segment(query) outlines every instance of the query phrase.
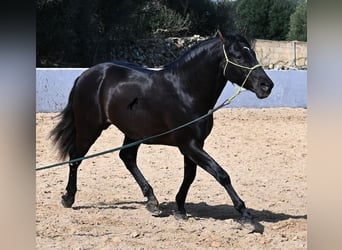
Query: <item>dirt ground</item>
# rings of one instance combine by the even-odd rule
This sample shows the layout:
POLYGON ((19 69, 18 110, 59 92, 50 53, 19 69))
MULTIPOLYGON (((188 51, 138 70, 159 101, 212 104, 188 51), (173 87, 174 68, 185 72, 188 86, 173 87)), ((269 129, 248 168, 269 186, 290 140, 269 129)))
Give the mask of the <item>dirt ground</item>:
MULTIPOLYGON (((60 199, 65 190, 68 173, 67 165, 36 172, 36 249, 275 249, 307 249, 307 243, 307 110, 286 108, 258 109, 226 109, 216 112, 213 131, 206 141, 205 149, 229 174, 237 192, 258 219, 262 228, 261 233, 252 233, 238 223, 239 214, 235 210, 227 193, 214 178, 200 168, 188 194, 186 206, 189 217, 188 221, 176 220, 171 212, 175 209, 174 199, 183 178, 183 159, 177 148, 172 147, 143 145, 139 150, 138 163, 143 173, 152 186, 163 211, 160 217, 154 217, 144 207, 144 198, 137 184, 119 158, 117 152, 85 160, 79 168, 78 191, 72 210, 61 206, 60 199)), ((36 113, 36 165, 42 166, 58 162, 57 154, 48 138, 48 133, 57 122, 53 118, 56 114, 36 113)), ((123 135, 113 126, 104 132, 90 150, 89 154, 121 146, 123 135)))

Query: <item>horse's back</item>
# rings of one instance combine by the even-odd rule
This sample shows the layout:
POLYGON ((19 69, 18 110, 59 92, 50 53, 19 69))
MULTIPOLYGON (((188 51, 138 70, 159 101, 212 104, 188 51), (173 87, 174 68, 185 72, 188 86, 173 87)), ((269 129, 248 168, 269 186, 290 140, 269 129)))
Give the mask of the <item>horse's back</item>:
POLYGON ((107 86, 109 83, 112 87, 127 79, 132 69, 131 69, 125 65, 120 65, 115 63, 109 62, 101 63, 93 66, 83 72, 79 77, 76 83, 75 89, 80 98, 84 98, 88 99, 100 93, 103 83, 106 82, 107 86))

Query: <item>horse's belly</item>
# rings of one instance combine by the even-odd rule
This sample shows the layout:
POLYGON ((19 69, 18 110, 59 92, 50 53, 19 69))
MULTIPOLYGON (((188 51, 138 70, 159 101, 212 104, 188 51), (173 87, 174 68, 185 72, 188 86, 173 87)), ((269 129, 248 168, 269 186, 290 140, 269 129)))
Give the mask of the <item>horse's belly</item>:
MULTIPOLYGON (((160 134, 170 129, 164 121, 162 114, 145 110, 141 110, 133 106, 138 104, 131 103, 128 105, 122 105, 122 102, 121 105, 112 106, 111 111, 108 116, 109 118, 109 122, 113 124, 122 132, 131 139, 138 140, 153 136, 159 134, 160 134)), ((166 138, 165 136, 162 138, 157 138, 148 142, 153 143, 160 143, 164 144, 166 138)), ((167 144, 173 144, 170 137, 167 144)))
POLYGON ((182 140, 182 130, 164 135, 167 132, 174 128, 187 122, 191 118, 187 119, 184 114, 180 108, 181 107, 173 104, 172 109, 163 98, 159 96, 145 96, 141 93, 137 93, 136 89, 129 91, 125 89, 124 93, 120 92, 120 95, 112 95, 110 102, 107 103, 107 113, 106 115, 109 122, 113 124, 130 139, 137 140, 141 140, 147 138, 154 137, 143 143, 152 144, 161 144, 174 146, 178 145, 179 140, 182 140), (162 136, 155 136, 162 134, 162 136))

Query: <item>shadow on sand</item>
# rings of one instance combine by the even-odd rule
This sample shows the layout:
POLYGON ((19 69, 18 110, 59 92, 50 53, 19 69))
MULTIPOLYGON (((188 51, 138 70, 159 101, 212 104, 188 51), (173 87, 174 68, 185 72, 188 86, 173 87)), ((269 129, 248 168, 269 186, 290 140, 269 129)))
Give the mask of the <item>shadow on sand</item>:
MULTIPOLYGON (((209 205, 203 201, 199 203, 186 203, 186 208, 190 218, 192 217, 199 218, 211 218, 219 220, 234 219, 240 219, 240 214, 236 211, 234 207, 226 204, 222 205, 209 205)), ((249 208, 250 211, 255 218, 260 221, 269 222, 277 222, 289 219, 307 219, 307 215, 293 215, 282 213, 275 213, 271 211, 267 210, 256 210, 249 208)), ((161 216, 169 216, 173 214, 173 211, 176 206, 175 202, 167 202, 160 205, 162 212, 161 216)))
MULTIPOLYGON (((203 201, 199 203, 186 203, 186 207, 189 218, 202 219, 200 218, 208 219, 210 218, 218 220, 225 220, 232 219, 238 222, 243 225, 247 224, 252 225, 252 230, 251 228, 250 233, 264 233, 264 226, 259 222, 269 222, 274 223, 290 219, 307 219, 307 215, 294 215, 283 213, 277 213, 267 210, 258 210, 250 209, 250 211, 255 218, 253 221, 248 221, 248 222, 240 220, 240 214, 236 211, 234 207, 229 205, 209 205, 203 201)), ((127 202, 99 203, 97 204, 81 206, 77 206, 73 207, 74 210, 91 209, 123 209, 130 210, 141 209, 145 202, 135 201, 129 201, 127 202)), ((176 206, 175 202, 165 202, 160 204, 161 212, 158 217, 166 217, 173 216, 176 206)))

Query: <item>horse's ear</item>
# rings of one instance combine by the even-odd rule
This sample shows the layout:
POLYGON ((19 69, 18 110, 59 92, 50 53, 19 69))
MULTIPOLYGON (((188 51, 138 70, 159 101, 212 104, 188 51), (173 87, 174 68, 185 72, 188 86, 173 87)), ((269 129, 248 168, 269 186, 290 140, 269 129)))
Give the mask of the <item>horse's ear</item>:
POLYGON ((218 28, 216 35, 217 38, 218 36, 223 43, 225 40, 222 34, 218 28))

